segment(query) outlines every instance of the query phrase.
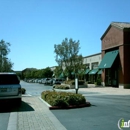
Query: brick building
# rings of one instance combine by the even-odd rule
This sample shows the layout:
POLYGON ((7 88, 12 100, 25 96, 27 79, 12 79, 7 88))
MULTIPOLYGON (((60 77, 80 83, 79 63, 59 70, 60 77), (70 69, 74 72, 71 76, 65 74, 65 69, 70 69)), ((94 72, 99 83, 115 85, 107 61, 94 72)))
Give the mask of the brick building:
POLYGON ((110 86, 122 88, 130 88, 130 23, 118 22, 112 22, 104 33, 101 38, 102 46, 102 60, 99 66, 99 68, 103 70, 102 77, 103 84, 106 86, 110 86))

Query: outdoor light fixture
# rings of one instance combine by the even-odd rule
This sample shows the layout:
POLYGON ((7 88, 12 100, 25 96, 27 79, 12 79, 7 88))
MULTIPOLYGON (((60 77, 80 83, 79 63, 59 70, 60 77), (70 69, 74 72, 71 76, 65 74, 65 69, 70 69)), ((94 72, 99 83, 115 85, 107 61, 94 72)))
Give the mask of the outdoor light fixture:
POLYGON ((76 75, 75 82, 75 86, 76 94, 78 94, 78 87, 79 89, 78 84, 78 79, 76 75))

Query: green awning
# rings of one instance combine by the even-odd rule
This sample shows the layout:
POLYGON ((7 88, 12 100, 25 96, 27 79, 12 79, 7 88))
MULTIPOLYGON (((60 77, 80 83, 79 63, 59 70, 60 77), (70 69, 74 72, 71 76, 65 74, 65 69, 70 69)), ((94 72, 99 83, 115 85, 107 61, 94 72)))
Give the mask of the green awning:
POLYGON ((91 69, 86 69, 85 74, 88 74, 90 70, 91 69))
POLYGON ((97 72, 99 73, 97 74, 102 74, 102 70, 101 70, 97 72))
POLYGON ((99 69, 97 68, 98 69, 94 69, 89 72, 90 75, 96 74, 97 73, 99 69))
POLYGON ((101 62, 98 68, 103 69, 107 68, 111 68, 119 52, 118 50, 114 50, 116 51, 111 51, 106 53, 101 62))

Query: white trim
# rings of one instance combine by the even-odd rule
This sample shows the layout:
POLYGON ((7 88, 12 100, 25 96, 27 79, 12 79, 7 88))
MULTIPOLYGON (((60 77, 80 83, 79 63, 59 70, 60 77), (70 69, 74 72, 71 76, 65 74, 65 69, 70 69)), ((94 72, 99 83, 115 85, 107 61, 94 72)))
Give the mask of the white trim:
POLYGON ((17 112, 11 112, 10 115, 8 125, 7 130, 17 130, 17 112))

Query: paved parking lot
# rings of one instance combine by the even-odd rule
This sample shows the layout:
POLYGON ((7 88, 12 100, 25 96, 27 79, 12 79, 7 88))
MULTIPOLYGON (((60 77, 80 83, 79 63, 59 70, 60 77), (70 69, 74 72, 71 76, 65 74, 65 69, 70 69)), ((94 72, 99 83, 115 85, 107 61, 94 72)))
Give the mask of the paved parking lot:
MULTIPOLYGON (((130 109, 129 111, 130 90, 108 87, 110 88, 80 88, 78 92, 83 94, 86 98, 88 100, 92 103, 92 107, 88 108, 75 109, 67 110, 56 110, 50 111, 45 103, 42 102, 39 98, 40 94, 39 96, 24 96, 22 99, 23 101, 21 106, 10 113, 9 121, 7 130, 67 130, 73 130, 71 129, 80 130, 88 129, 99 130, 105 130, 103 129, 109 130, 109 129, 113 130, 118 129, 117 124, 117 120, 118 122, 119 118, 124 117, 127 121, 129 118, 130 109), (101 127, 101 123, 102 124, 106 125, 101 127)), ((66 90, 68 91, 75 92, 74 88, 73 90, 66 90)), ((37 88, 33 86, 34 90, 31 91, 37 90, 35 89, 37 88)), ((23 84, 26 86, 26 83, 23 84)))

